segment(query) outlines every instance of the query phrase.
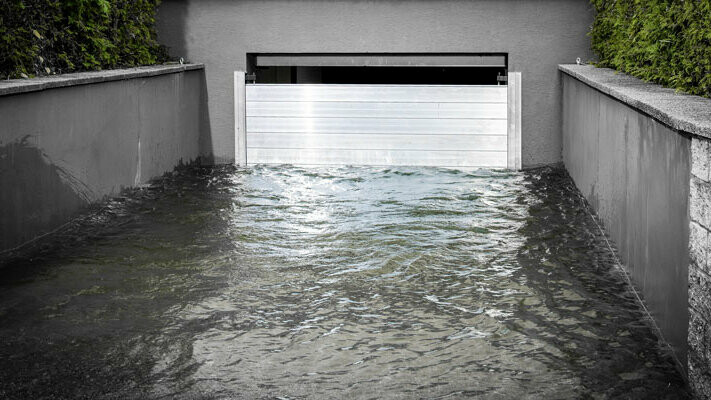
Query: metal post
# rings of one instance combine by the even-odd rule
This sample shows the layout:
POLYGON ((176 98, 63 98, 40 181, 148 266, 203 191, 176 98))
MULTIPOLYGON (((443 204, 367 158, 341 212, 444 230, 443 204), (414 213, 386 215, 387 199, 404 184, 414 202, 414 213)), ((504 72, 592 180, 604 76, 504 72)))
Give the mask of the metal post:
POLYGON ((507 134, 507 168, 514 170, 522 170, 521 149, 521 113, 522 109, 521 96, 521 72, 508 72, 507 104, 508 102, 507 110, 508 123, 507 134))
POLYGON ((235 164, 242 166, 246 166, 247 162, 246 131, 246 96, 245 73, 244 71, 234 71, 234 98, 235 138, 235 164))

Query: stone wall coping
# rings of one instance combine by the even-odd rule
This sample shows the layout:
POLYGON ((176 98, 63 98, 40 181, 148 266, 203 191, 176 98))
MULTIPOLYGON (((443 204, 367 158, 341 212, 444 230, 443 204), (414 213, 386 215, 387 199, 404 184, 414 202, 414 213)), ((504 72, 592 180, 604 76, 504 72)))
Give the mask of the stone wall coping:
POLYGON ((146 66, 131 68, 61 74, 27 79, 0 80, 0 96, 11 95, 57 88, 113 81, 148 77, 194 70, 204 69, 204 64, 164 64, 158 65, 146 66))
POLYGON ((711 99, 677 92, 673 89, 663 87, 659 85, 645 82, 640 79, 606 68, 600 68, 590 65, 565 64, 557 66, 559 70, 620 101, 653 117, 671 128, 711 139, 711 99))

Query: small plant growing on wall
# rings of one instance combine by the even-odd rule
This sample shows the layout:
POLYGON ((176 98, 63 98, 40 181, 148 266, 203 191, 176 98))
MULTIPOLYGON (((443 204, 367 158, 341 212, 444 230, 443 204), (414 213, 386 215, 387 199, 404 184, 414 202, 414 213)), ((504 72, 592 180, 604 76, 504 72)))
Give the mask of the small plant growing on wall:
POLYGON ((154 24, 156 9, 160 0, 4 0, 0 2, 0 79, 29 77, 84 70, 95 70, 153 64, 164 61, 168 58, 165 49, 157 43, 154 24))
POLYGON ((693 94, 711 97, 711 0, 591 0, 597 13, 590 35, 592 39, 592 47, 599 59, 598 66, 613 68, 634 76, 693 94))

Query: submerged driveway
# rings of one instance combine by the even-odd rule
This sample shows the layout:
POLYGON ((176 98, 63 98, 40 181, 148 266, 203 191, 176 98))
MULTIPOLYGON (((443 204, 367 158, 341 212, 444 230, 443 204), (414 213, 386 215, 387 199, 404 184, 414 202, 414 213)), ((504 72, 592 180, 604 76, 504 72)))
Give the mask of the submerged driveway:
POLYGON ((242 170, 229 167, 185 169, 107 203, 102 209, 60 233, 36 257, 14 259, 3 267, 0 297, 0 398, 29 398, 363 398, 477 397, 486 398, 686 398, 684 383, 653 334, 579 194, 564 171, 549 168, 521 173, 504 171, 358 167, 258 167, 242 170))

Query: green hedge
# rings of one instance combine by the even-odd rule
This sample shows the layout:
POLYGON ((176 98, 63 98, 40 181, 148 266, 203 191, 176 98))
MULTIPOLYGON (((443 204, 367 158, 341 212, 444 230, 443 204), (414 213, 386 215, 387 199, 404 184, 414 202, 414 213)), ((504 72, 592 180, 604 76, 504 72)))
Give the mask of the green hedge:
POLYGON ((168 58, 165 49, 157 43, 154 25, 156 9, 160 0, 0 0, 0 79, 27 77, 84 70, 94 70, 152 64, 164 61, 168 58))
POLYGON ((598 65, 612 68, 643 79, 693 94, 711 97, 711 0, 591 0, 597 13, 591 32, 592 48, 599 58, 598 65))

